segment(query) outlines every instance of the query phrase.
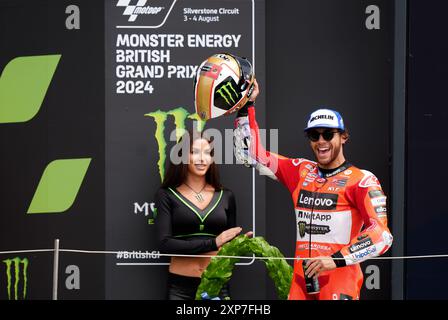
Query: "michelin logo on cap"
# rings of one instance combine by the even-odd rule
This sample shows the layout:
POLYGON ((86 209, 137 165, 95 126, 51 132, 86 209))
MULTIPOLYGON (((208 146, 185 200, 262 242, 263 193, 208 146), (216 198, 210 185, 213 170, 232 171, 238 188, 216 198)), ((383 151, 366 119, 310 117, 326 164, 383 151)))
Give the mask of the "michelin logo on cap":
POLYGON ((334 128, 343 131, 345 130, 343 120, 339 112, 329 109, 318 109, 311 114, 307 124, 307 127, 304 129, 305 131, 314 128, 334 128))

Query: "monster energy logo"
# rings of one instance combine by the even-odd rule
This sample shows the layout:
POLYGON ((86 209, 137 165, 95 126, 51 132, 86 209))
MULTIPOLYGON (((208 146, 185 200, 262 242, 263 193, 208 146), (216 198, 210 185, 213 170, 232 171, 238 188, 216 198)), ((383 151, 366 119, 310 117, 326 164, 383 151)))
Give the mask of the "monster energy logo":
POLYGON ((165 124, 168 116, 172 116, 174 119, 174 123, 176 130, 176 138, 177 142, 185 131, 185 123, 186 119, 191 119, 197 121, 197 130, 201 132, 205 123, 196 113, 190 114, 185 108, 180 107, 169 111, 165 111, 157 110, 157 111, 145 114, 144 116, 151 117, 153 118, 156 124, 156 129, 154 135, 158 145, 158 151, 159 159, 157 163, 161 180, 163 181, 165 173, 166 152, 167 142, 165 138, 165 124))
MULTIPOLYGON (((235 82, 229 76, 228 81, 224 82, 222 86, 221 86, 216 89, 216 93, 220 95, 216 97, 222 97, 228 106, 232 107, 240 98, 241 97, 239 93, 235 90, 234 86, 235 82)), ((216 106, 219 107, 219 103, 215 103, 216 106)))
POLYGON ((8 299, 11 300, 12 286, 12 279, 13 277, 11 268, 14 268, 14 300, 19 300, 19 286, 21 277, 20 270, 20 265, 23 265, 22 274, 23 281, 22 286, 22 299, 25 299, 26 295, 27 283, 27 270, 29 262, 27 258, 23 258, 15 257, 17 258, 2 260, 6 265, 7 285, 8 299))
POLYGON ((298 223, 299 233, 299 234, 302 239, 305 235, 306 223, 302 221, 298 223))
POLYGON ((298 228, 300 237, 303 238, 307 232, 307 234, 311 234, 318 234, 322 235, 330 232, 330 227, 326 225, 318 225, 312 224, 311 227, 304 222, 299 220, 298 224, 298 228))

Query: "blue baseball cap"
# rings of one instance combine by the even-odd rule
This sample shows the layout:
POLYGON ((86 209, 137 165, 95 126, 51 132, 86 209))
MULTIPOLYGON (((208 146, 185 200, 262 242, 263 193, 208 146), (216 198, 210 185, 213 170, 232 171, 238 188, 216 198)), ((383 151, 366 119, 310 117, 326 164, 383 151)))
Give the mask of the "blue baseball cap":
POLYGON ((314 128, 333 128, 338 129, 342 131, 345 131, 344 123, 342 118, 339 112, 329 109, 319 109, 311 113, 308 121, 307 126, 304 131, 314 128))

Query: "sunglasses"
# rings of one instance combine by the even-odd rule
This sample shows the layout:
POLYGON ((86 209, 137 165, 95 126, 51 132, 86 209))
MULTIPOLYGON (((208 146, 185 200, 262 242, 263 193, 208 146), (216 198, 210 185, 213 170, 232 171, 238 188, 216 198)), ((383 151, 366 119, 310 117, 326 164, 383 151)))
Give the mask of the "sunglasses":
POLYGON ((315 130, 308 130, 306 134, 309 140, 313 141, 311 142, 317 142, 319 139, 321 134, 325 141, 331 141, 336 133, 340 133, 341 132, 337 131, 326 130, 321 133, 319 131, 315 130))

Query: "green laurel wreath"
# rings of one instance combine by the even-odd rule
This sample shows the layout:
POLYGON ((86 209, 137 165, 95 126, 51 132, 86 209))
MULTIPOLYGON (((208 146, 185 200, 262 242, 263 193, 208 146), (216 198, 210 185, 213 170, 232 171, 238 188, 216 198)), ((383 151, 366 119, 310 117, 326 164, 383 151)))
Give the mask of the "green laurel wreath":
MULTIPOLYGON (((293 268, 287 263, 279 249, 273 246, 269 245, 263 237, 248 238, 246 235, 241 235, 222 246, 217 256, 244 256, 254 254, 258 257, 280 257, 284 259, 264 259, 262 260, 266 265, 270 277, 274 282, 276 288, 277 294, 280 299, 287 299, 292 279, 293 272, 293 268)), ((213 257, 209 265, 202 275, 200 284, 196 293, 196 300, 201 300, 201 293, 207 292, 210 297, 218 296, 222 288, 231 278, 234 266, 239 260, 238 258, 219 258, 213 257)))

